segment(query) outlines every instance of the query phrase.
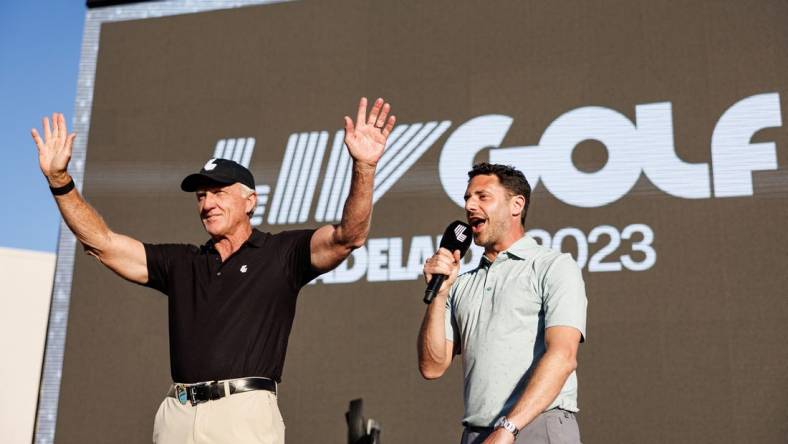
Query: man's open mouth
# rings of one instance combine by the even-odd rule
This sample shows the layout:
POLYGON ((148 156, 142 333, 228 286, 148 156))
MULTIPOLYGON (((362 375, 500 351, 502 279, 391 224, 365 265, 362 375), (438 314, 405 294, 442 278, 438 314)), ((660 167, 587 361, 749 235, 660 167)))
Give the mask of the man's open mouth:
POLYGON ((475 216, 473 216, 468 218, 469 224, 472 228, 474 234, 479 233, 486 225, 486 219, 481 217, 475 216))

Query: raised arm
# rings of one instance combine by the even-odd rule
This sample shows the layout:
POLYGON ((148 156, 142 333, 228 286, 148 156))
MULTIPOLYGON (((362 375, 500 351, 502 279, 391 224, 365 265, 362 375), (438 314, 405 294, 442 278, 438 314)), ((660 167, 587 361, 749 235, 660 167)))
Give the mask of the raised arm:
POLYGON ((436 254, 427 260, 424 266, 424 273, 425 281, 429 282, 433 274, 442 274, 448 277, 443 283, 432 303, 427 306, 418 339, 418 349, 419 369, 422 376, 426 379, 436 379, 443 375, 450 365, 454 354, 454 342, 447 339, 445 323, 446 307, 449 291, 458 274, 460 266, 460 254, 458 250, 452 253, 442 247, 436 254))
POLYGON ((311 240, 311 263, 318 271, 327 271, 333 269, 349 256, 354 249, 364 245, 370 228, 374 179, 377 164, 383 153, 387 139, 395 123, 395 116, 388 116, 391 106, 380 98, 376 100, 367 117, 367 98, 360 99, 355 125, 350 117, 345 116, 345 144, 352 159, 352 173, 350 190, 344 206, 342 218, 338 225, 327 225, 316 230, 311 240))
POLYGON ((88 254, 95 256, 100 262, 125 279, 142 284, 147 283, 148 277, 145 251, 142 243, 129 237, 112 232, 97 212, 89 205, 75 188, 62 194, 56 194, 59 188, 62 193, 73 180, 66 170, 71 157, 73 144, 76 134, 68 134, 65 120, 62 114, 56 112, 52 117, 52 128, 48 117, 43 118, 43 139, 35 128, 31 132, 38 150, 40 167, 55 195, 55 200, 66 224, 82 244, 88 254))

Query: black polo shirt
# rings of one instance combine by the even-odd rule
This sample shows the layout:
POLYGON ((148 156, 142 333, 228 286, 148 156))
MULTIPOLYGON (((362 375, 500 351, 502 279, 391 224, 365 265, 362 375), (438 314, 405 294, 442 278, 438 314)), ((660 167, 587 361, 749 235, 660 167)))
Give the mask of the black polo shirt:
POLYGON ((310 242, 313 230, 286 231, 274 235, 254 230, 249 239, 232 255, 222 262, 212 240, 201 246, 178 244, 145 244, 149 280, 146 285, 168 295, 171 372, 173 381, 185 383, 253 376, 265 376, 280 382, 290 332, 295 313, 297 295, 301 287, 318 275, 311 265, 310 242))

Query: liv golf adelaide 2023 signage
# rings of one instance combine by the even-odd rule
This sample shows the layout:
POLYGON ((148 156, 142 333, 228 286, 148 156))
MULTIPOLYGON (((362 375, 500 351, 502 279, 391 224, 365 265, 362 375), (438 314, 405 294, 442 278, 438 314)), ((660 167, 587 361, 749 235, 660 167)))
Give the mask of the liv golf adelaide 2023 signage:
MULTIPOLYGON (((745 97, 723 112, 710 136, 711 163, 687 163, 675 153, 673 122, 670 102, 635 105, 635 122, 620 113, 606 107, 588 106, 571 110, 556 118, 543 133, 537 146, 499 147, 513 122, 512 116, 492 114, 475 117, 454 128, 448 120, 398 125, 392 134, 377 172, 373 201, 377 203, 386 193, 444 133, 450 132, 440 153, 437 174, 448 198, 461 207, 469 170, 478 152, 491 146, 489 162, 512 165, 525 172, 532 186, 542 185, 561 202, 576 207, 602 207, 623 198, 643 174, 657 188, 668 195, 685 199, 704 199, 754 195, 752 172, 778 169, 776 145, 772 142, 751 143, 752 136, 760 130, 782 126, 779 92, 745 97), (579 143, 592 139, 601 142, 607 150, 608 161, 598 172, 582 172, 573 164, 572 153, 579 143)), ((329 151, 329 131, 294 133, 288 139, 273 195, 269 184, 257 184, 258 204, 252 224, 284 225, 311 222, 338 222, 349 189, 351 160, 343 144, 344 130, 335 131, 329 151), (314 216, 310 221, 310 212, 316 200, 314 216), (322 170, 323 183, 317 183, 322 170)), ((552 234, 542 228, 530 228, 527 233, 546 245, 561 250, 565 238, 573 238, 576 261, 590 272, 631 270, 643 271, 652 267, 658 258, 653 244, 655 233, 647 223, 633 223, 619 229, 610 224, 598 225, 586 233, 575 227, 564 227, 552 234), (632 239, 632 251, 642 253, 640 260, 626 253, 616 258, 607 257, 618 249, 622 239, 632 239), (589 259, 589 245, 597 244, 598 250, 589 259)), ((365 278, 370 282, 412 280, 420 278, 424 260, 433 254, 441 236, 415 235, 409 239, 410 249, 403 252, 403 237, 373 238, 337 269, 316 279, 325 283, 349 283, 365 278)), ((252 159, 255 138, 219 139, 212 156, 234 160, 248 167, 252 159)), ((475 266, 483 251, 475 247, 471 259, 464 264, 466 270, 475 266)))

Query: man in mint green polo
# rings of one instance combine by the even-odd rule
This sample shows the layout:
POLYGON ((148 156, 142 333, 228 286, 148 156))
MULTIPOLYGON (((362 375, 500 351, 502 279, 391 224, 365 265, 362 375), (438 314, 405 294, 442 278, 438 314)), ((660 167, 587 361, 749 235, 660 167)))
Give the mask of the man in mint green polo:
POLYGON ((431 305, 427 308, 419 336, 419 369, 426 380, 439 378, 450 365, 454 354, 461 354, 463 363, 465 412, 462 444, 491 443, 581 443, 575 414, 578 410, 576 369, 578 346, 585 338, 587 301, 581 271, 571 256, 539 245, 525 233, 524 223, 530 199, 530 186, 521 172, 509 166, 481 163, 472 168, 465 197, 467 219, 473 230, 474 242, 486 250, 477 268, 458 276, 460 265, 459 253, 441 249, 425 263, 424 274, 428 282, 434 273, 448 276, 431 305))

